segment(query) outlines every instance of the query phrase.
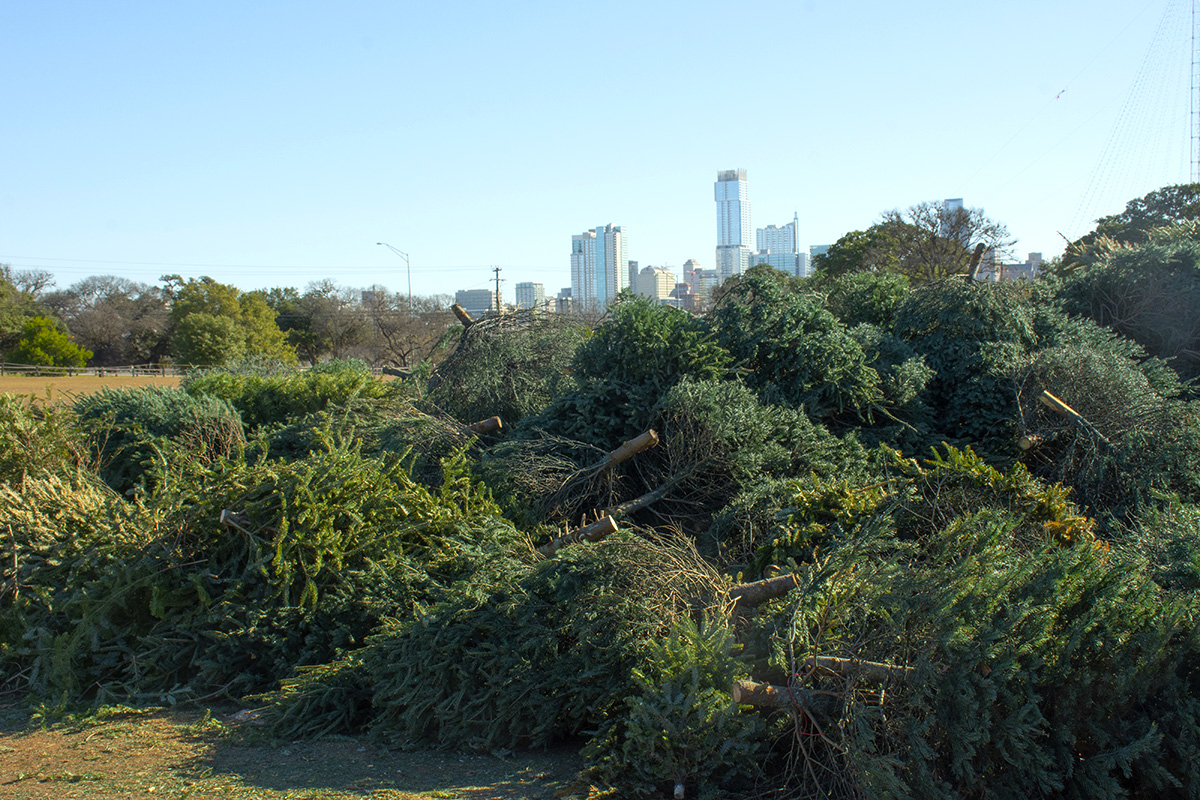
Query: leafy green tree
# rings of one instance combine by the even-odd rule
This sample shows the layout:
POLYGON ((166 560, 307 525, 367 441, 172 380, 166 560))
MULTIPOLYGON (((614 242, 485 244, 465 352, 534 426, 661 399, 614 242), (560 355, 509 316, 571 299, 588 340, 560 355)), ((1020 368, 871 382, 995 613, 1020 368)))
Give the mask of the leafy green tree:
POLYGON ((819 277, 835 277, 858 272, 896 272, 907 276, 914 281, 927 281, 968 272, 975 247, 979 244, 999 256, 1014 244, 1005 226, 986 217, 981 209, 947 208, 943 203, 925 202, 910 207, 904 211, 894 210, 883 213, 882 219, 865 231, 851 231, 813 260, 814 270, 819 277))
POLYGON ((1068 270, 1077 268, 1093 261, 1090 252, 1103 241, 1134 244, 1147 242, 1151 230, 1180 223, 1200 220, 1200 182, 1166 186, 1148 193, 1142 197, 1128 201, 1124 212, 1099 218, 1093 231, 1071 243, 1063 257, 1062 268, 1068 270))
POLYGON ((8 265, 0 264, 0 354, 10 351, 22 336, 25 322, 28 318, 36 316, 47 316, 47 310, 32 295, 18 287, 14 282, 17 277, 8 265))
POLYGON ((834 277, 871 270, 877 266, 876 259, 884 250, 886 236, 881 226, 877 224, 865 231, 852 231, 845 234, 825 252, 814 257, 812 266, 815 274, 819 277, 834 277))
POLYGON ((287 342, 286 335, 275 325, 275 316, 270 307, 260 295, 252 293, 242 295, 239 299, 239 314, 238 319, 245 334, 245 348, 248 355, 272 359, 280 359, 292 363, 296 361, 295 350, 287 342))
POLYGON ((196 311, 186 316, 176 325, 172 340, 173 349, 180 362, 187 364, 209 366, 220 366, 244 357, 246 353, 246 336, 235 319, 196 311))
POLYGON ((286 335, 276 326, 275 313, 260 293, 243 293, 235 287, 219 283, 208 277, 184 280, 176 275, 163 277, 167 285, 165 292, 171 301, 171 346, 177 357, 188 363, 225 364, 244 355, 295 362, 295 349, 288 344, 286 335), (199 320, 184 326, 185 321, 192 316, 200 316, 199 320))
POLYGON ((10 357, 18 363, 47 366, 83 367, 92 356, 92 352, 81 348, 49 318, 40 316, 27 319, 23 325, 21 337, 10 357))

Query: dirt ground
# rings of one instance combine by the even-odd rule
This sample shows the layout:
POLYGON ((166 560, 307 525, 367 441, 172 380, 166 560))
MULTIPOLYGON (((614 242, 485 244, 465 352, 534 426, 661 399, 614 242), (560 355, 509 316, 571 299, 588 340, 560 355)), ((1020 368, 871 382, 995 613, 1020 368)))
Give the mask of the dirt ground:
POLYGON ((31 727, 26 719, 10 717, 0 721, 0 797, 34 800, 89 798, 100 800, 136 797, 289 800, 345 800, 368 797, 386 800, 519 800, 549 800, 562 796, 583 763, 574 749, 520 755, 509 760, 485 755, 390 751, 358 739, 340 736, 313 742, 267 741, 250 726, 219 715, 159 711, 121 711, 82 723, 61 723, 44 728, 31 727))
POLYGON ((45 376, 39 377, 20 375, 0 375, 0 393, 12 393, 24 395, 33 395, 40 400, 45 399, 49 391, 51 402, 73 402, 76 398, 96 392, 103 388, 140 387, 156 385, 167 386, 178 386, 182 380, 178 377, 132 376, 104 376, 86 375, 53 377, 45 376))

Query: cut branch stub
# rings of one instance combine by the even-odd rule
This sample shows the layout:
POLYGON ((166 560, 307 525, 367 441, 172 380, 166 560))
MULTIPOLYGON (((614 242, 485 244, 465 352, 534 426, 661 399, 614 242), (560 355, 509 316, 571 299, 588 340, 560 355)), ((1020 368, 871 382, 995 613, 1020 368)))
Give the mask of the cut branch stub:
POLYGON ((474 318, 463 308, 458 304, 456 303, 451 306, 451 310, 456 316, 465 328, 472 326, 475 322, 474 318))
POLYGON ((537 548, 538 552, 546 557, 552 556, 563 548, 582 541, 597 542, 618 530, 615 520, 610 516, 606 516, 597 521, 551 541, 537 548))
POLYGON ((770 599, 783 596, 794 587, 798 585, 796 576, 791 573, 752 583, 735 586, 730 591, 730 595, 735 603, 735 610, 740 611, 754 607, 770 599))
POLYGON ((486 419, 467 425, 467 429, 470 433, 477 434, 484 434, 496 432, 502 429, 502 419, 498 416, 493 416, 486 419))

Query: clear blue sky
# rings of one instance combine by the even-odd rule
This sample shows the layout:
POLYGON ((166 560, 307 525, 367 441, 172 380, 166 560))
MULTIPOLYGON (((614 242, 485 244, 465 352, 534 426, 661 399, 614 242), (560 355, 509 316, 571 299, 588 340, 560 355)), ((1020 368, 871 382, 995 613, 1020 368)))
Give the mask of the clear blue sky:
POLYGON ((411 255, 414 294, 489 286, 490 266, 501 265, 507 298, 518 280, 541 281, 550 293, 569 284, 570 235, 611 221, 628 229, 631 257, 644 265, 712 264, 716 233, 712 185, 718 169, 747 168, 754 226, 783 225, 798 211, 803 241, 817 245, 873 223, 884 210, 957 196, 1010 227, 1019 257, 1032 250, 1053 257, 1099 215, 1121 211, 1126 200, 1189 177, 1189 0, 1010 0, 1004 3, 896 2, 545 2, 146 2, 7 2, 0 11, 0 42, 9 73, 0 90, 4 118, 0 199, 0 263, 54 271, 61 289, 89 275, 114 274, 152 283, 165 274, 206 275, 248 290, 332 278, 344 286, 407 289, 403 261, 375 242, 387 241, 411 255))

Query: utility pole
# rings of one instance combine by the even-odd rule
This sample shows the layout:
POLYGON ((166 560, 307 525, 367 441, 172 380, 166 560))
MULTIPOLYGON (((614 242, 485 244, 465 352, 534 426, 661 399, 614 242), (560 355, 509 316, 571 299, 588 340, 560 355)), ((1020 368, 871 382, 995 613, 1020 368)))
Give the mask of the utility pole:
POLYGON ((495 304, 497 316, 501 315, 501 291, 500 284, 502 279, 500 277, 501 267, 495 265, 492 270, 495 274, 495 304))
POLYGON ((385 246, 404 260, 406 266, 406 270, 408 278, 408 305, 409 311, 411 314, 412 306, 411 273, 411 267, 408 253, 401 251, 395 247, 385 242, 376 242, 377 246, 385 246))

